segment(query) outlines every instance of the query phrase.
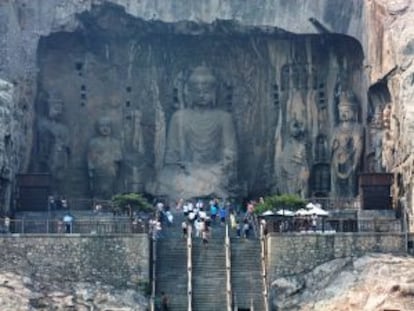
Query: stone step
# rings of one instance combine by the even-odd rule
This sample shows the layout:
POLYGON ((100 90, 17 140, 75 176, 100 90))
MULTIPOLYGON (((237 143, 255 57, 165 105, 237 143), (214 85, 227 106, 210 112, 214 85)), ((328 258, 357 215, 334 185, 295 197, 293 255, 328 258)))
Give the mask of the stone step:
POLYGON ((262 278, 261 255, 261 248, 259 240, 233 239, 231 241, 232 281, 232 286, 233 294, 237 303, 238 308, 250 308, 252 301, 253 301, 254 310, 264 310, 263 290, 264 291, 262 278))
POLYGON ((224 241, 210 241, 206 248, 201 242, 199 243, 194 243, 193 248, 193 311, 225 310, 226 302, 226 296, 225 292, 226 284, 226 278, 225 255, 224 241))
POLYGON ((157 277, 156 284, 156 294, 159 298, 164 291, 169 297, 171 310, 186 310, 188 301, 187 292, 187 285, 188 281, 187 274, 187 247, 184 239, 163 239, 157 240, 157 254, 156 277, 157 277))

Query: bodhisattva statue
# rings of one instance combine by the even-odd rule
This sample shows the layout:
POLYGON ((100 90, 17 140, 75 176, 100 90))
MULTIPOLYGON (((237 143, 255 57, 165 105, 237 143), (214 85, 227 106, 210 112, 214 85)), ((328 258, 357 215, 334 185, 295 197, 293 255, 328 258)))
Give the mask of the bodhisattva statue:
POLYGON ((64 124, 62 119, 64 108, 64 103, 60 95, 52 94, 48 101, 48 116, 40 118, 38 125, 37 142, 38 149, 37 154, 39 161, 39 167, 41 171, 50 173, 52 178, 52 183, 55 191, 59 191, 67 172, 70 154, 70 139, 68 127, 64 124))
POLYGON ((353 99, 343 94, 338 105, 339 117, 339 123, 333 132, 331 145, 332 149, 331 176, 333 196, 338 197, 350 198, 355 196, 357 191, 357 172, 359 167, 363 144, 363 127, 357 122, 356 103, 353 99))
POLYGON ((305 144, 303 141, 304 127, 302 123, 294 118, 290 123, 289 129, 290 131, 290 136, 282 152, 280 160, 280 180, 279 191, 283 193, 296 194, 304 198, 307 196, 308 190, 309 168, 308 164, 305 144))
POLYGON ((10 202, 12 191, 12 180, 13 172, 11 164, 12 156, 11 144, 12 142, 12 112, 10 108, 13 106, 13 85, 6 81, 0 79, 0 212, 9 213, 10 202))
POLYGON ((94 198, 109 199, 116 191, 116 186, 119 175, 120 165, 122 161, 122 153, 120 141, 112 136, 112 127, 111 120, 107 117, 102 117, 97 122, 96 127, 98 136, 92 138, 89 143, 87 154, 87 160, 89 181, 90 189, 94 198))
POLYGON ((236 136, 232 118, 228 112, 216 108, 216 79, 209 68, 201 66, 194 69, 189 78, 187 85, 187 107, 174 113, 170 121, 167 136, 167 143, 164 166, 158 179, 157 193, 174 197, 190 198, 204 196, 215 196, 226 197, 231 194, 231 188, 235 186, 236 179, 237 147, 236 136))

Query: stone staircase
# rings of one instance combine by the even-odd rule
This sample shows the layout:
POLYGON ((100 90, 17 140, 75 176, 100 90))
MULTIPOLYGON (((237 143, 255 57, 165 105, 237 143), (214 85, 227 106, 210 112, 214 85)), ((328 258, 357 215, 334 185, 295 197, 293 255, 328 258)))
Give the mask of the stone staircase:
POLYGON ((170 303, 170 310, 175 311, 187 310, 187 305, 188 301, 187 296, 187 252, 185 240, 181 238, 171 237, 161 239, 157 240, 157 253, 156 276, 156 297, 161 297, 161 293, 164 292, 168 295, 170 303))
MULTIPOLYGON (((212 225, 211 237, 206 248, 203 244, 201 238, 193 237, 192 243, 192 307, 193 311, 226 311, 226 278, 225 255, 225 226, 221 226, 218 222, 212 225)), ((157 242, 156 296, 160 297, 163 291, 170 297, 170 310, 175 311, 187 311, 187 259, 186 240, 182 238, 181 223, 184 218, 181 214, 174 211, 174 224, 170 226, 163 226, 162 237, 157 242)), ((232 273, 231 278, 233 295, 237 300, 237 308, 242 309, 249 309, 253 300, 254 311, 265 311, 264 305, 260 255, 261 250, 259 239, 239 239, 235 237, 235 232, 231 232, 232 273)))
POLYGON ((200 239, 193 240, 192 256, 193 266, 193 311, 221 311, 226 310, 226 275, 224 238, 219 237, 215 237, 213 232, 213 238, 209 240, 208 247, 205 247, 200 239))
POLYGON ((231 273, 233 297, 234 304, 240 309, 250 309, 251 304, 253 302, 254 310, 265 311, 263 294, 264 290, 262 281, 261 258, 261 249, 260 242, 256 239, 239 239, 231 238, 231 273))

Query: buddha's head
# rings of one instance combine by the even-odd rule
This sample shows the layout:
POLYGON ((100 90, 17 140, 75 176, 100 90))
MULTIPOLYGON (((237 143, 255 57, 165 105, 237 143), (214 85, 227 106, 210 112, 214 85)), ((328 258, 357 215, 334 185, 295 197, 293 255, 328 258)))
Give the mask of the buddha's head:
POLYGON ((210 69, 204 66, 199 66, 194 69, 191 74, 188 81, 187 89, 189 97, 190 103, 194 108, 194 106, 203 107, 213 107, 216 100, 216 79, 210 69))
POLYGON ((292 119, 290 123, 290 134, 292 137, 299 138, 304 132, 304 124, 295 117, 295 118, 292 119))
POLYGON ((53 120, 56 120, 62 117, 64 108, 64 103, 61 95, 57 93, 52 93, 49 98, 48 103, 48 117, 53 120))
POLYGON ((339 120, 344 122, 351 121, 355 121, 356 119, 356 103, 354 98, 353 97, 346 94, 342 94, 340 97, 340 101, 338 105, 339 119, 339 120))
POLYGON ((110 136, 112 131, 112 123, 110 118, 108 117, 101 117, 97 122, 96 126, 98 134, 99 134, 102 136, 110 136))

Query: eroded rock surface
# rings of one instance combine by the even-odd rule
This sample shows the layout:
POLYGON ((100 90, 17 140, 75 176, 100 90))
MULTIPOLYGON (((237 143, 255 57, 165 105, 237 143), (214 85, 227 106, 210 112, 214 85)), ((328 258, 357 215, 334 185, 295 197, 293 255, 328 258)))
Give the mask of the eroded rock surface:
POLYGON ((94 310, 112 310, 135 311, 144 311, 147 307, 147 299, 137 291, 130 289, 124 290, 113 288, 115 287, 100 284, 84 283, 55 283, 47 282, 41 283, 29 277, 9 272, 0 272, 0 310, 5 311, 28 310, 75 310, 79 311, 94 310))
POLYGON ((321 265, 306 274, 280 278, 272 281, 273 305, 276 310, 325 311, 363 311, 390 310, 410 311, 414 309, 414 257, 400 257, 388 255, 367 255, 359 258, 352 258, 336 259, 321 265))

